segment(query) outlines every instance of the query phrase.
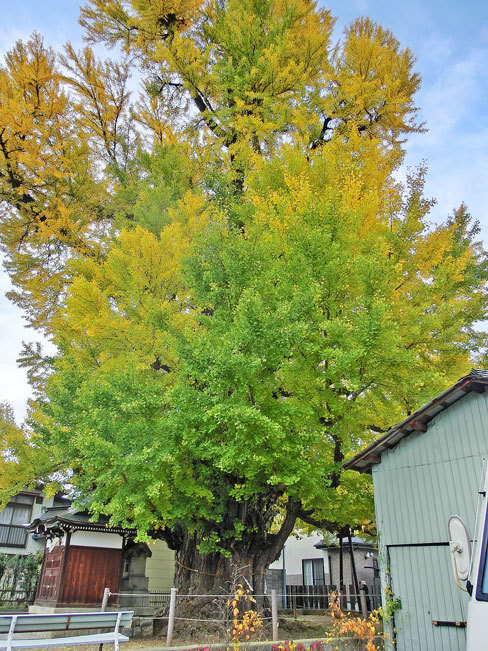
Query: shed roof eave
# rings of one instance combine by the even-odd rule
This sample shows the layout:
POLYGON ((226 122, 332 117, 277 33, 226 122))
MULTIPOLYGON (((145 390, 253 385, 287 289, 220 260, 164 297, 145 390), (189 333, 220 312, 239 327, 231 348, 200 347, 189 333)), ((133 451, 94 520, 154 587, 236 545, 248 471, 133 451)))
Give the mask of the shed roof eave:
POLYGON ((437 414, 446 409, 470 392, 483 393, 488 382, 488 370, 473 369, 470 374, 461 378, 456 383, 411 415, 395 426, 374 442, 343 464, 345 470, 355 470, 362 473, 372 473, 372 466, 381 462, 381 455, 385 450, 393 447, 408 435, 415 431, 426 431, 429 423, 437 414))

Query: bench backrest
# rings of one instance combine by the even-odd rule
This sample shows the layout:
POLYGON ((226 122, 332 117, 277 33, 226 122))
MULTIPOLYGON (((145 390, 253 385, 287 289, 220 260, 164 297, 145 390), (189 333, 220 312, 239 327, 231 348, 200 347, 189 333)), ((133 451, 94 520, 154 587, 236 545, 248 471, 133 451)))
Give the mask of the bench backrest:
MULTIPOLYGON (((84 629, 114 629, 116 625, 119 612, 86 612, 82 613, 31 614, 18 615, 15 627, 15 633, 49 631, 64 631, 84 629)), ((0 633, 8 633, 9 631, 13 615, 0 615, 0 633)), ((120 619, 120 627, 129 627, 132 621, 133 611, 122 611, 120 619)))

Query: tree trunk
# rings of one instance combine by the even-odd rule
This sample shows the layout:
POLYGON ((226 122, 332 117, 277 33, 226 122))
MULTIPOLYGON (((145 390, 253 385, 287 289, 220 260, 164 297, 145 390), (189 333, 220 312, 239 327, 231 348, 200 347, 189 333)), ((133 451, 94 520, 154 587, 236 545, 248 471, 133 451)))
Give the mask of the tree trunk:
POLYGON ((201 540, 197 534, 182 531, 175 546, 175 572, 174 583, 179 595, 233 595, 239 583, 255 597, 259 606, 263 606, 263 597, 265 589, 265 576, 269 565, 277 559, 286 540, 293 530, 297 516, 298 504, 289 499, 281 527, 277 533, 269 534, 269 526, 255 526, 263 518, 261 509, 247 505, 245 511, 245 519, 248 526, 244 532, 241 540, 235 540, 228 543, 227 554, 221 553, 202 554, 197 550, 201 540))
POLYGON ((255 554, 250 553, 246 554, 242 551, 234 552, 229 558, 221 553, 215 553, 203 554, 198 551, 199 538, 195 534, 184 533, 182 543, 175 555, 175 569, 174 584, 180 595, 216 595, 224 592, 228 594, 234 583, 242 583, 244 589, 254 589, 254 578, 256 567, 256 561, 255 554))

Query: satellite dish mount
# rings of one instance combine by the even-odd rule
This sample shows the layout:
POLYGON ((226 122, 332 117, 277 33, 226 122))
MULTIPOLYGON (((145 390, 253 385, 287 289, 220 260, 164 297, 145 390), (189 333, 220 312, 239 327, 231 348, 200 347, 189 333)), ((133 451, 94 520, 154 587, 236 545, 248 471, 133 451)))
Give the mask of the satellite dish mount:
POLYGON ((465 587, 461 585, 460 581, 466 581, 469 577, 471 565, 471 546, 467 529, 462 519, 458 515, 454 515, 449 518, 448 526, 449 534, 449 547, 452 563, 454 576, 456 583, 461 590, 467 591, 465 587))

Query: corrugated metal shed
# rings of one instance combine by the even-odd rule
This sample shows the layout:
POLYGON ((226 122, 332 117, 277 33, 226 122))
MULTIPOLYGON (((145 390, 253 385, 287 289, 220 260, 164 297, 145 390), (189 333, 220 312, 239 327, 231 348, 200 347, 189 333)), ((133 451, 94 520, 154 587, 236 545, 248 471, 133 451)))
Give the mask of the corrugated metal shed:
POLYGON ((398 651, 423 650, 428 651, 465 650, 465 630, 454 626, 435 627, 432 620, 452 622, 465 621, 467 599, 453 581, 449 554, 447 524, 449 516, 455 513, 463 518, 469 529, 473 533, 483 457, 488 456, 488 393, 484 393, 488 378, 488 371, 475 371, 389 431, 376 442, 347 462, 346 467, 364 472, 372 472, 383 583, 390 582, 394 595, 402 600, 402 608, 396 617, 398 651))

